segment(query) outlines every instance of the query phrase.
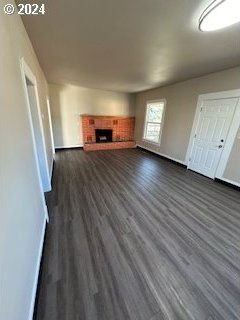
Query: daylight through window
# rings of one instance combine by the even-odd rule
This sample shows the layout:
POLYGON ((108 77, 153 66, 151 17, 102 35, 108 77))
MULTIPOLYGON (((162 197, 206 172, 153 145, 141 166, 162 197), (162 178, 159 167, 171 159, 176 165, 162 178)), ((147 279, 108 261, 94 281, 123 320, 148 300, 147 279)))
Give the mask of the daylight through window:
POLYGON ((151 102, 147 103, 146 117, 145 124, 144 139, 148 141, 156 143, 160 143, 160 138, 162 125, 164 109, 165 104, 162 100, 157 102, 151 102))

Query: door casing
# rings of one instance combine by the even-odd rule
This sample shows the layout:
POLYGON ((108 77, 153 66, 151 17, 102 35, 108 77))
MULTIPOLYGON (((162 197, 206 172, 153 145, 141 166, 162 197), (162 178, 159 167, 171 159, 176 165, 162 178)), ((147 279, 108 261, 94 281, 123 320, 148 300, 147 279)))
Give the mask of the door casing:
MULTIPOLYGON (((240 126, 240 88, 235 90, 230 90, 226 91, 203 94, 199 96, 193 124, 191 133, 189 143, 185 160, 188 169, 190 163, 189 161, 194 141, 194 137, 196 132, 202 104, 204 100, 210 100, 230 98, 239 98, 233 118, 226 141, 216 172, 214 179, 217 178, 222 180, 226 180, 223 177, 226 167, 234 142, 236 136, 240 126)), ((236 185, 235 181, 231 183, 236 185)))
POLYGON ((36 102, 39 124, 40 124, 42 139, 43 137, 44 162, 48 175, 48 182, 47 180, 48 185, 47 188, 50 189, 45 191, 50 191, 51 189, 51 185, 50 178, 47 161, 46 146, 44 137, 42 120, 40 114, 40 108, 38 96, 37 86, 37 82, 35 77, 28 65, 26 63, 23 57, 20 60, 20 66, 23 86, 25 97, 27 108, 30 127, 34 153, 35 162, 36 164, 37 172, 39 187, 41 191, 41 197, 45 210, 45 216, 47 221, 49 221, 48 211, 44 195, 45 190, 43 189, 42 176, 41 178, 39 163, 37 153, 37 147, 35 142, 33 122, 32 123, 31 107, 29 101, 28 91, 26 82, 26 78, 28 78, 34 86, 35 91, 36 95, 36 102))

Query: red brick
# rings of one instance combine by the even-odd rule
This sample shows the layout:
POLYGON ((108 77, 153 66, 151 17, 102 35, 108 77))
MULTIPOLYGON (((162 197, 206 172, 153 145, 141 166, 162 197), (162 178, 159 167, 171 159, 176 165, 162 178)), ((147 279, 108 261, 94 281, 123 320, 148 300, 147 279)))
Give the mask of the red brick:
MULTIPOLYGON (((83 142, 85 143, 89 140, 89 136, 91 136, 93 143, 95 140, 95 129, 103 129, 108 128, 113 130, 113 139, 133 140, 134 135, 135 119, 134 117, 125 117, 103 116, 93 116, 83 115, 82 117, 81 115, 82 121, 83 142), (114 121, 117 121, 117 124, 112 125, 114 121), (93 121, 94 119, 94 124, 89 124, 93 121)), ((128 148, 128 142, 122 142, 122 145, 118 145, 117 148, 121 148, 126 145, 128 148)), ((109 145, 104 144, 101 148, 107 149, 111 146, 109 145)), ((87 149, 91 149, 92 150, 96 148, 88 145, 87 149)), ((111 143, 112 148, 117 147, 111 143)))

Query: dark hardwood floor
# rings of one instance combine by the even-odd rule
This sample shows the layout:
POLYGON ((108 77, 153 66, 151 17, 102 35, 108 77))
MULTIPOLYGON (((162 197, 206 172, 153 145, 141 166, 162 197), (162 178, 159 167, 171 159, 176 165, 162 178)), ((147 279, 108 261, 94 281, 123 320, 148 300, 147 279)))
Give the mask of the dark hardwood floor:
POLYGON ((48 200, 50 212, 50 223, 47 230, 42 273, 37 310, 37 320, 206 320, 229 320, 240 319, 240 195, 238 191, 217 183, 156 156, 137 149, 85 152, 78 150, 57 152, 56 157, 53 184, 53 190, 48 200))

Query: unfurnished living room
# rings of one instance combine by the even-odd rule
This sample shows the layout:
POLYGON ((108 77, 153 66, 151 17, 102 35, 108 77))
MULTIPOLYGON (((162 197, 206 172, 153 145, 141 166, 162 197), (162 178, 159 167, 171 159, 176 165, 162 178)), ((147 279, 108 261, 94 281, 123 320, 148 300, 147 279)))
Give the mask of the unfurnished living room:
POLYGON ((0 162, 0 320, 240 320, 240 0, 15 0, 0 0, 0 137, 1 141, 0 162))

